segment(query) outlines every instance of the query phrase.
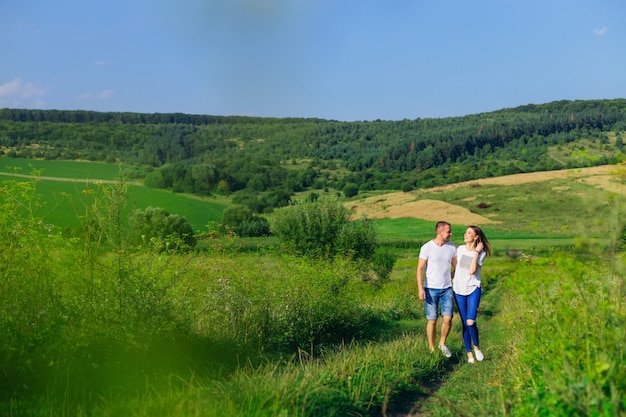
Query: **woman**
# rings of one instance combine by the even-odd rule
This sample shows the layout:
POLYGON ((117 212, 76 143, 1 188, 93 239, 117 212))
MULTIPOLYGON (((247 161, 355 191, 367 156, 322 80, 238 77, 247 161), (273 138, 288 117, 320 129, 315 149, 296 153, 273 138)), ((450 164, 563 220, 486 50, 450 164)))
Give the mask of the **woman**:
POLYGON ((477 312, 481 296, 481 268, 486 256, 491 255, 492 251, 491 246, 482 230, 477 226, 469 226, 464 235, 464 245, 457 247, 457 264, 454 275, 453 286, 455 298, 462 322, 463 328, 463 339, 468 357, 468 363, 474 363, 475 359, 481 361, 485 358, 479 347, 479 333, 476 323, 477 312))

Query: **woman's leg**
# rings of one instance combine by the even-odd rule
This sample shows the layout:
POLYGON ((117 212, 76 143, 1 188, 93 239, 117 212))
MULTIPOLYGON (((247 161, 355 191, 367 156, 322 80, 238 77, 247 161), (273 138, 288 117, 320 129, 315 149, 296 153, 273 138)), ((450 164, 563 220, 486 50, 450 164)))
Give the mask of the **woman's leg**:
POLYGON ((479 347, 479 333, 478 328, 476 322, 477 313, 480 302, 481 294, 482 293, 481 288, 477 288, 467 297, 467 301, 465 313, 465 319, 464 323, 467 327, 469 336, 471 339, 471 341, 475 347, 479 347))
POLYGON ((470 353, 472 352, 471 338, 466 324, 467 316, 468 296, 458 295, 460 294, 454 294, 462 324, 463 338, 464 344, 467 352, 470 353))

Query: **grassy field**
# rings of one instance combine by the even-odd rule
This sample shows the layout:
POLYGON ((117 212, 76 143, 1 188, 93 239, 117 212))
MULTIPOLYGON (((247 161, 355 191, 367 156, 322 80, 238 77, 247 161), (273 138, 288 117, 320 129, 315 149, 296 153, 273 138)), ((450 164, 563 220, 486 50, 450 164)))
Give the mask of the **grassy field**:
MULTIPOLYGON (((423 303, 418 301, 414 275, 420 243, 434 236, 434 219, 404 217, 374 220, 380 240, 397 256, 390 277, 376 286, 371 283, 371 271, 342 258, 327 262, 288 255, 275 249, 244 252, 228 250, 237 238, 216 239, 211 252, 167 254, 162 252, 114 250, 103 253, 101 242, 85 237, 62 239, 11 197, 23 191, 11 182, 0 196, 0 391, 0 415, 13 416, 299 416, 626 416, 626 374, 623 329, 626 325, 626 257, 616 232, 626 227, 625 198, 584 181, 553 178, 535 183, 487 184, 413 193, 410 198, 438 200, 495 221, 483 224, 496 252, 484 265, 484 293, 478 319, 485 362, 467 364, 457 317, 448 341, 453 357, 427 353, 423 303), (521 248, 532 256, 517 257, 506 254, 506 248, 521 248), (477 208, 482 201, 490 207, 477 208)), ((152 199, 176 206, 192 204, 171 192, 158 195, 143 187, 130 187, 129 206, 152 199)), ((42 180, 51 197, 73 192, 72 200, 81 201, 83 184, 42 180), (74 190, 54 189, 51 184, 73 186, 74 190)), ((51 216, 56 210, 75 210, 64 199, 47 201, 43 208, 51 216)), ((453 242, 459 243, 466 224, 461 218, 453 220, 453 242)))
MULTIPOLYGON (((115 165, 98 163, 67 161, 55 161, 12 159, 4 159, 5 165, 2 171, 8 174, 17 173, 28 176, 27 178, 8 175, 0 176, 0 181, 14 179, 22 181, 32 180, 31 173, 34 168, 40 171, 37 188, 44 204, 38 213, 46 222, 62 228, 72 228, 76 226, 78 218, 84 210, 85 191, 110 186, 106 181, 115 181, 126 168, 115 165)), ((223 210, 227 203, 223 199, 201 198, 146 187, 128 180, 128 210, 133 208, 144 209, 149 206, 162 208, 173 214, 186 217, 196 233, 205 232, 209 223, 220 223, 223 210)))
POLYGON ((16 173, 28 175, 32 173, 33 169, 40 171, 40 175, 61 178, 77 179, 77 181, 86 180, 114 180, 126 171, 135 171, 130 167, 96 162, 78 161, 38 160, 14 158, 0 158, 0 172, 9 173, 16 173))

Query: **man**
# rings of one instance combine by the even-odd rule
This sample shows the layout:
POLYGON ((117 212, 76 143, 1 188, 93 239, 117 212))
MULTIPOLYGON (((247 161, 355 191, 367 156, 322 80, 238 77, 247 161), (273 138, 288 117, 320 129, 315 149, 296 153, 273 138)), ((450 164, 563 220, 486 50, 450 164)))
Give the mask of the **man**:
POLYGON ((436 237, 421 247, 417 269, 417 281, 419 300, 425 300, 425 309, 427 321, 427 339, 430 352, 434 352, 436 335, 436 325, 440 309, 442 318, 441 329, 438 347, 446 357, 451 357, 451 353, 446 344, 446 340, 451 328, 453 308, 452 271, 456 266, 457 261, 455 245, 450 242, 451 233, 451 225, 447 222, 441 221, 436 224, 436 237))

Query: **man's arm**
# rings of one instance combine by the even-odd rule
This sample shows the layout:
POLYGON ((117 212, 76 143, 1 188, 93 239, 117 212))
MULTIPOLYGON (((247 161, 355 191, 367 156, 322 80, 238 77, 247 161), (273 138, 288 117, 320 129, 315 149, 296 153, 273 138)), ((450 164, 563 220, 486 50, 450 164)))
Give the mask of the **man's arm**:
POLYGON ((424 271, 426 264, 427 260, 421 258, 418 260, 418 264, 416 274, 418 290, 418 295, 420 300, 425 300, 426 296, 425 295, 425 291, 423 285, 424 282, 423 277, 424 271))
POLYGON ((455 255, 451 260, 451 265, 452 269, 451 273, 451 277, 454 278, 457 264, 457 258, 455 255))

